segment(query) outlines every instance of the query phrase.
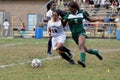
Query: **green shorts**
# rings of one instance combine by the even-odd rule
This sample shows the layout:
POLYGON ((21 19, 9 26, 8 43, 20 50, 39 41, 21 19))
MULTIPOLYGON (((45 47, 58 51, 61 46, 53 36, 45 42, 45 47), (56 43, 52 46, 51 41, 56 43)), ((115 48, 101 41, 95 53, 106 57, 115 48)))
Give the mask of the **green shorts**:
POLYGON ((72 35, 72 37, 73 39, 78 46, 78 38, 81 36, 85 36, 87 38, 88 37, 85 32, 83 33, 79 33, 75 35, 76 34, 72 35))

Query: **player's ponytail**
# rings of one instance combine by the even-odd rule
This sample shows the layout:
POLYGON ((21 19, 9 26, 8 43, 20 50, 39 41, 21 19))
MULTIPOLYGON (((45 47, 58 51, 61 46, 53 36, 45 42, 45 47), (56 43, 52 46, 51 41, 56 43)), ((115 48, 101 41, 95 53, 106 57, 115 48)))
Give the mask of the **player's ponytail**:
POLYGON ((51 7, 53 3, 56 3, 53 1, 51 1, 46 5, 47 11, 50 10, 51 7))

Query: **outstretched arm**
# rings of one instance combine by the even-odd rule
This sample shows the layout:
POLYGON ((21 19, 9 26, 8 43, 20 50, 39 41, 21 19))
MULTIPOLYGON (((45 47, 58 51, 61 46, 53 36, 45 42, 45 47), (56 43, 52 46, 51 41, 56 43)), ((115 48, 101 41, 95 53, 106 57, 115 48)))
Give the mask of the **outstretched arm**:
POLYGON ((103 23, 104 19, 102 18, 94 19, 90 17, 87 17, 87 20, 91 22, 102 21, 103 23))

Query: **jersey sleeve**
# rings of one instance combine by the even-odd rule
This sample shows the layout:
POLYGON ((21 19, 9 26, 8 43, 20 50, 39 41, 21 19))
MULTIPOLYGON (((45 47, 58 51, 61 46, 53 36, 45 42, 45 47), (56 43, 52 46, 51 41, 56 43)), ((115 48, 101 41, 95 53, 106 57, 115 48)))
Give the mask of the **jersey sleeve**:
POLYGON ((63 18, 64 20, 68 20, 69 13, 67 13, 63 18))
POLYGON ((85 12, 83 12, 83 15, 85 19, 88 19, 89 15, 85 12))
POLYGON ((47 12, 46 15, 46 17, 50 17, 49 12, 47 12))

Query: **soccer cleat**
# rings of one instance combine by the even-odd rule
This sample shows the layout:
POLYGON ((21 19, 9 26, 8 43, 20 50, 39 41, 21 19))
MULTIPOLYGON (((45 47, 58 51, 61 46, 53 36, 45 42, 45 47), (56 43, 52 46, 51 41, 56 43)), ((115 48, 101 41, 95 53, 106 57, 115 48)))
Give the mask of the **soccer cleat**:
POLYGON ((78 59, 78 64, 79 64, 83 67, 85 68, 86 66, 85 62, 79 61, 78 59))
POLYGON ((52 53, 51 52, 47 52, 48 55, 52 55, 52 53))
POLYGON ((98 57, 98 59, 103 60, 103 58, 100 52, 97 50, 98 54, 95 55, 98 57))
POLYGON ((73 65, 74 64, 75 64, 74 60, 71 60, 69 63, 73 65))

